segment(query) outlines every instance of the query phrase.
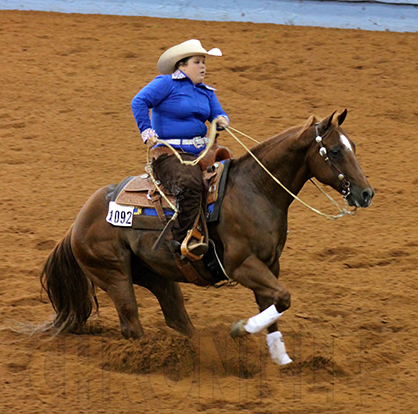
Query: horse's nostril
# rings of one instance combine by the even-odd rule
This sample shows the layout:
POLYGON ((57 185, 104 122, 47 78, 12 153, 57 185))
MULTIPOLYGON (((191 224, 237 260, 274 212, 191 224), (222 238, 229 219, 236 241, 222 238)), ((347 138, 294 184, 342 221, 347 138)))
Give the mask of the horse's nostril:
POLYGON ((363 194, 363 200, 366 202, 370 202, 374 195, 374 191, 370 189, 366 189, 368 190, 364 190, 362 196, 363 194))

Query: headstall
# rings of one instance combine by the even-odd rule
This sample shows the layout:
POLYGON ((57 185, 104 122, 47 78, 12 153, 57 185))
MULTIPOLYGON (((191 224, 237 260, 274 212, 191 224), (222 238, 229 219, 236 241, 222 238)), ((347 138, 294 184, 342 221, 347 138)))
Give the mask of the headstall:
POLYGON ((315 140, 319 145, 319 153, 324 160, 337 175, 338 179, 341 181, 343 181, 341 193, 344 198, 348 197, 350 193, 350 182, 346 179, 344 175, 339 168, 335 166, 335 164, 329 159, 328 152, 326 148, 323 144, 323 140, 328 132, 326 132, 324 136, 321 136, 318 129, 319 124, 317 123, 315 126, 315 130, 316 136, 315 140))

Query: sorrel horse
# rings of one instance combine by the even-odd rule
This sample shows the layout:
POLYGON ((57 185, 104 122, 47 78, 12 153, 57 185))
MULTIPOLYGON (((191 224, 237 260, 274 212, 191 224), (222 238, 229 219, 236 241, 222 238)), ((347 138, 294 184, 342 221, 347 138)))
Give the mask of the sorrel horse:
MULTIPOLYGON (((119 315, 122 335, 127 338, 140 338, 144 334, 138 316, 138 308, 132 284, 144 286, 157 297, 168 326, 189 337, 193 336, 194 328, 185 308, 179 282, 188 282, 179 268, 166 240, 156 252, 152 247, 159 235, 158 231, 141 230, 113 226, 107 222, 108 204, 115 190, 115 184, 97 190, 81 209, 73 225, 48 258, 41 276, 41 281, 57 314, 51 326, 59 331, 65 329, 73 331, 85 324, 97 302, 94 291, 96 285, 105 291, 113 301, 119 315)), ((224 268, 230 278, 253 291, 260 311, 258 315, 234 325, 230 335, 235 337, 268 329, 267 340, 273 360, 282 365, 290 361, 281 348, 282 339, 276 322, 282 312, 290 307, 290 294, 279 282, 279 260, 286 242, 288 209, 294 198, 276 183, 248 153, 231 161, 218 222, 209 225, 209 232, 224 268)), ((314 177, 322 183, 330 186, 345 197, 351 207, 369 207, 374 193, 356 159, 354 145, 341 128, 347 110, 339 114, 335 113, 319 121, 313 115, 303 124, 289 129, 252 148, 252 153, 286 188, 296 195, 308 179, 314 177)), ((211 280, 211 274, 201 260, 193 264, 204 279, 211 280)))

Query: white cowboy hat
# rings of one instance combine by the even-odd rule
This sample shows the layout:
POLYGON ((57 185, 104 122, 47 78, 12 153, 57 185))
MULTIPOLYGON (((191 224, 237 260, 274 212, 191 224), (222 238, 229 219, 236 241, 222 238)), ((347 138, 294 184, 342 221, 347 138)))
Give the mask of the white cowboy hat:
POLYGON ((201 46, 201 42, 196 39, 192 39, 172 47, 163 53, 160 58, 157 65, 159 71, 163 74, 170 74, 174 72, 176 63, 180 60, 187 57, 195 56, 205 56, 209 55, 216 56, 222 56, 222 53, 220 49, 216 48, 207 51, 201 46))

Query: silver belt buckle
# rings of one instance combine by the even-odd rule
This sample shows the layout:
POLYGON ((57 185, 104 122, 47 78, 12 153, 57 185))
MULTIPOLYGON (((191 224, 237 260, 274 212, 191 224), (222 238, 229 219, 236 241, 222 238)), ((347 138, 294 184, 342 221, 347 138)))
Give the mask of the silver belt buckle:
POLYGON ((195 137, 191 140, 193 140, 193 144, 195 147, 196 148, 201 148, 205 146, 207 142, 207 138, 205 137, 197 136, 199 137, 195 137))

